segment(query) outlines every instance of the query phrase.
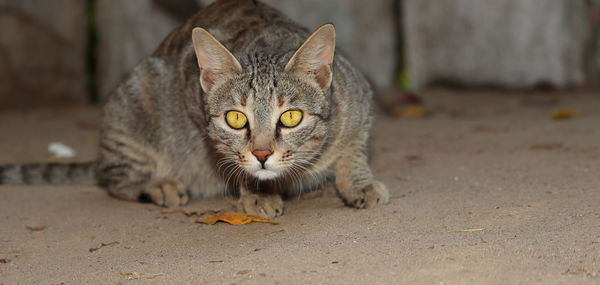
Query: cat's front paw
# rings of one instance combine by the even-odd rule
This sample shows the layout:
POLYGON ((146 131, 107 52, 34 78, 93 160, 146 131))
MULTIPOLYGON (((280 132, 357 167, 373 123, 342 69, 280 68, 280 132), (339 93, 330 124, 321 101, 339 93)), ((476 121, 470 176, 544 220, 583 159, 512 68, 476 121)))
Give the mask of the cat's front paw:
POLYGON ((150 196, 151 200, 156 204, 160 206, 169 207, 174 207, 186 205, 189 200, 189 196, 186 187, 182 184, 178 182, 168 179, 162 179, 151 182, 146 186, 145 193, 150 196))
POLYGON ((278 195, 267 195, 249 194, 245 194, 240 197, 238 204, 238 209, 249 215, 259 216, 259 217, 267 219, 271 219, 275 217, 283 215, 283 202, 282 198, 278 195))
POLYGON ((367 208, 373 208, 383 204, 387 204, 389 201, 389 193, 385 185, 378 181, 374 181, 369 185, 361 189, 342 195, 345 203, 349 206, 360 209, 367 208))

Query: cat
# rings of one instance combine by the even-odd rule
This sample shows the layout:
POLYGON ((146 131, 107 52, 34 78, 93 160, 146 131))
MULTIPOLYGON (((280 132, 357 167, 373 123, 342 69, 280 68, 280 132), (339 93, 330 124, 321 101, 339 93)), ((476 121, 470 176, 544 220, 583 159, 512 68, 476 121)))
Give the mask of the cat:
POLYGON ((52 183, 56 184, 93 182, 107 190, 110 195, 125 200, 148 199, 159 206, 174 207, 185 205, 191 198, 204 198, 233 193, 239 195, 238 207, 241 212, 271 219, 284 213, 283 196, 295 195, 333 184, 345 205, 357 208, 370 208, 389 202, 389 193, 384 184, 374 179, 368 160, 367 148, 372 120, 372 91, 364 76, 335 48, 335 27, 331 24, 325 24, 312 33, 265 4, 250 0, 220 0, 200 11, 167 36, 153 55, 139 63, 114 92, 105 106, 101 127, 100 148, 97 161, 85 164, 45 164, 5 165, 0 168, 0 183, 11 184, 52 183))

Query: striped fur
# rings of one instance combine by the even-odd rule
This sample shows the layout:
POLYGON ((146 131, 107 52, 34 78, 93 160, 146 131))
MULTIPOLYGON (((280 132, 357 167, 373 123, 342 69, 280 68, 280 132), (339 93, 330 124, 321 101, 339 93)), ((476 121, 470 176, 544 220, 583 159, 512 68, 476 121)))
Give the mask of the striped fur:
POLYGON ((367 208, 388 202, 388 194, 384 185, 374 179, 367 161, 366 151, 372 119, 371 103, 372 91, 366 80, 335 47, 335 31, 331 25, 325 25, 312 34, 274 9, 258 1, 246 0, 219 0, 196 14, 169 35, 152 56, 142 61, 113 93, 104 109, 98 161, 80 168, 74 165, 52 165, 4 166, 0 173, 1 181, 11 183, 61 183, 96 176, 98 184, 115 197, 128 200, 147 198, 159 205, 170 207, 184 205, 191 198, 201 198, 233 193, 240 194, 239 208, 248 213, 270 218, 283 214, 282 195, 294 195, 334 183, 341 198, 347 205, 358 208, 367 208), (233 129, 226 124, 225 115, 230 109, 242 112, 248 117, 248 123, 243 129, 233 129), (278 117, 287 110, 300 110, 304 115, 297 127, 283 128, 278 117), (257 149, 267 149, 273 152, 262 165, 251 152, 257 149))
POLYGON ((29 164, 14 164, 0 165, 0 184, 26 185, 31 184, 55 184, 59 185, 70 184, 96 184, 94 163, 31 163, 29 164))

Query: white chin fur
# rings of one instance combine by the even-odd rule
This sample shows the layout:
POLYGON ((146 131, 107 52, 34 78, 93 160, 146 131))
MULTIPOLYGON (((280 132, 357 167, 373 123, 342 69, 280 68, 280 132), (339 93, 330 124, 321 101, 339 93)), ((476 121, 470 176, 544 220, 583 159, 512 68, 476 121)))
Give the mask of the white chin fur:
POLYGON ((259 180, 268 180, 276 178, 278 175, 278 173, 273 171, 261 169, 261 170, 256 171, 254 174, 259 180))

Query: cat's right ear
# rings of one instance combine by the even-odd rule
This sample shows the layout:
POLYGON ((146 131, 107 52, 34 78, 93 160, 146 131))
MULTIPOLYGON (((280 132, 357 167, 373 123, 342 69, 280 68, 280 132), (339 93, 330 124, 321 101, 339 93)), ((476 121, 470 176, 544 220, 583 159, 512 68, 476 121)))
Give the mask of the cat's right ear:
POLYGON ((334 60, 335 42, 336 35, 334 26, 331 24, 325 24, 312 33, 309 37, 294 54, 285 67, 285 71, 291 73, 304 77, 310 78, 312 82, 315 82, 320 88, 324 90, 330 87, 332 80, 332 70, 331 66, 334 60))
POLYGON ((213 36, 209 32, 202 28, 197 27, 193 29, 192 34, 193 45, 201 72, 200 78, 202 89, 206 92, 212 89, 215 84, 222 78, 240 73, 243 71, 241 66, 237 59, 213 36))

